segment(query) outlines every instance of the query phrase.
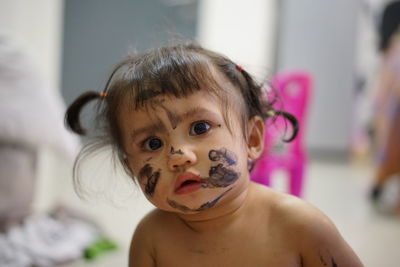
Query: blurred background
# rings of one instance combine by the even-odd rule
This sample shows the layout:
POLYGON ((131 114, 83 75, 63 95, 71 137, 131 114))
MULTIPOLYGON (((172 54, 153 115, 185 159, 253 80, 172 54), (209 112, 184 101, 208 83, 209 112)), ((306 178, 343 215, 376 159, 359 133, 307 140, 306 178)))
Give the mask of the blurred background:
MULTIPOLYGON (((26 167, 28 171, 17 175, 34 180, 14 179, 13 191, 9 190, 5 182, 1 182, 0 212, 6 211, 13 205, 11 192, 25 194, 14 188, 30 189, 33 198, 26 200, 33 209, 15 217, 23 221, 28 214, 49 214, 60 206, 89 220, 120 248, 90 261, 77 260, 65 266, 126 266, 129 241, 137 223, 151 208, 134 184, 121 172, 114 170, 109 158, 100 155, 84 168, 91 180, 96 197, 90 197, 85 201, 78 198, 73 190, 72 181, 73 160, 82 142, 62 127, 64 109, 82 92, 88 90, 102 90, 113 66, 131 50, 141 51, 161 45, 176 37, 194 39, 207 48, 220 52, 230 57, 261 81, 271 80, 276 74, 299 70, 308 72, 312 78, 313 88, 309 103, 304 141, 309 158, 306 170, 302 197, 320 209, 329 216, 366 266, 399 266, 400 218, 394 209, 400 201, 400 184, 395 177, 384 184, 380 201, 372 201, 370 193, 375 184, 376 164, 372 120, 379 70, 382 64, 382 54, 379 50, 379 28, 384 8, 391 0, 337 0, 333 1, 291 0, 250 0, 246 1, 218 0, 66 0, 0 0, 0 68, 2 106, 14 111, 3 111, 0 141, 5 150, 0 153, 0 175, 9 177, 16 173, 7 169, 26 167), (10 76, 13 64, 20 66, 40 82, 24 81, 30 85, 18 91, 13 89, 13 80, 21 82, 22 72, 10 76), (28 151, 32 155, 24 161, 27 165, 13 164, 9 151, 28 151), (8 55, 27 56, 30 63, 26 65, 8 55), (42 115, 33 116, 39 109, 42 115), (17 121, 12 126, 8 121, 17 121), (12 132, 5 127, 14 127, 12 132)), ((272 183, 279 190, 285 191, 288 181, 284 172, 278 172, 272 183)))

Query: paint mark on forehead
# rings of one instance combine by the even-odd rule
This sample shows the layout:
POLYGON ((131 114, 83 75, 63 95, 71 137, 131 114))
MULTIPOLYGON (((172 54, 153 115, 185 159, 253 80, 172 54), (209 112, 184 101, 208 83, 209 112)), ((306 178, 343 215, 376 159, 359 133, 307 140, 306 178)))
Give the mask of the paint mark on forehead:
POLYGON ((171 125, 172 129, 176 129, 177 125, 182 121, 182 117, 175 113, 170 110, 163 105, 160 106, 164 109, 164 110, 166 113, 171 125))

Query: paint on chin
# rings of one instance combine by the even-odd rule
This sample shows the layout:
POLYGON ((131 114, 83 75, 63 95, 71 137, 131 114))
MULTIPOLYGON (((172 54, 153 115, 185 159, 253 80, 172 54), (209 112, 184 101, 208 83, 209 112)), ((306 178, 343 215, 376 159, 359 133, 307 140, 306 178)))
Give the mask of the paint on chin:
POLYGON ((144 191, 147 196, 152 197, 154 194, 158 181, 160 177, 160 170, 156 171, 153 171, 153 169, 150 164, 146 164, 139 172, 138 178, 140 183, 143 183, 144 179, 145 180, 145 186, 144 191))
POLYGON ((196 209, 192 209, 173 200, 167 199, 167 202, 171 207, 186 213, 189 212, 197 212, 206 210, 211 208, 215 206, 219 200, 227 194, 233 187, 231 187, 216 198, 213 200, 205 203, 200 206, 200 207, 196 209))

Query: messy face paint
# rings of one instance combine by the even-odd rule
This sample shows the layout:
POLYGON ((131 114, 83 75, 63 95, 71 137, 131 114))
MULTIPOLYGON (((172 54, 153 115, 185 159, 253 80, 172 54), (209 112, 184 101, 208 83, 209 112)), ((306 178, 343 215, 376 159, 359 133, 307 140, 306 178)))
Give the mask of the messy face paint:
POLYGON ((176 114, 172 112, 167 108, 165 106, 161 105, 161 106, 165 111, 170 122, 172 129, 176 129, 176 128, 178 124, 181 120, 181 117, 176 114))
MULTIPOLYGON (((204 92, 200 91, 184 98, 164 97, 156 97, 150 100, 144 108, 122 110, 119 124, 122 132, 124 148, 129 156, 127 164, 137 178, 145 195, 152 204, 163 210, 181 213, 190 213, 213 209, 217 206, 231 202, 222 200, 231 200, 244 193, 248 186, 247 162, 238 155, 247 155, 246 143, 242 136, 234 134, 230 131, 220 103, 218 100, 204 92), (188 181, 184 186, 192 186, 201 183, 199 189, 184 193, 177 193, 177 182, 180 176, 185 173, 190 173, 197 177, 192 181, 188 181), (162 144, 155 149, 150 140, 155 139, 160 140, 162 144)), ((234 129, 240 129, 241 123, 238 117, 231 115, 229 125, 234 129)))
POLYGON ((229 151, 225 148, 223 148, 219 150, 211 150, 209 153, 209 159, 212 161, 220 161, 222 160, 226 162, 229 166, 238 164, 237 163, 237 158, 233 153, 229 151))
POLYGON ((235 171, 225 167, 221 163, 217 165, 212 167, 211 168, 209 172, 209 177, 207 181, 207 187, 226 187, 232 184, 238 179, 240 175, 239 173, 235 171))
POLYGON ((231 168, 227 166, 237 165, 237 158, 235 154, 229 151, 225 148, 218 150, 209 150, 209 158, 211 161, 220 162, 216 165, 211 167, 209 171, 209 177, 201 180, 204 184, 203 187, 213 188, 214 187, 226 187, 234 183, 240 177, 240 173, 231 168))
POLYGON ((183 153, 181 149, 175 150, 174 147, 171 146, 170 153, 170 154, 174 155, 172 154, 176 154, 183 155, 183 153))
POLYGON ((177 209, 183 212, 196 212, 201 211, 214 207, 220 199, 228 193, 228 192, 233 189, 231 188, 224 192, 219 196, 213 200, 209 202, 207 202, 203 204, 198 208, 196 209, 192 209, 173 200, 167 199, 168 204, 172 207, 172 208, 177 209))
POLYGON ((158 181, 160 177, 160 170, 153 172, 153 168, 148 164, 146 164, 140 171, 138 177, 139 181, 142 183, 144 179, 146 179, 144 192, 147 196, 152 197, 155 191, 158 181))

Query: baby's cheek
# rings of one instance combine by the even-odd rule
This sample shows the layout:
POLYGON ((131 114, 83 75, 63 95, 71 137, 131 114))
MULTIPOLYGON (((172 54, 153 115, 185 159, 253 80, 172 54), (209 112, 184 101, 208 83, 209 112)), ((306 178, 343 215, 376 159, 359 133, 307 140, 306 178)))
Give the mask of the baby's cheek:
POLYGON ((139 183, 142 189, 146 196, 146 197, 151 198, 154 194, 156 190, 160 177, 161 173, 161 169, 155 169, 152 165, 148 164, 145 164, 139 171, 137 177, 139 183))

